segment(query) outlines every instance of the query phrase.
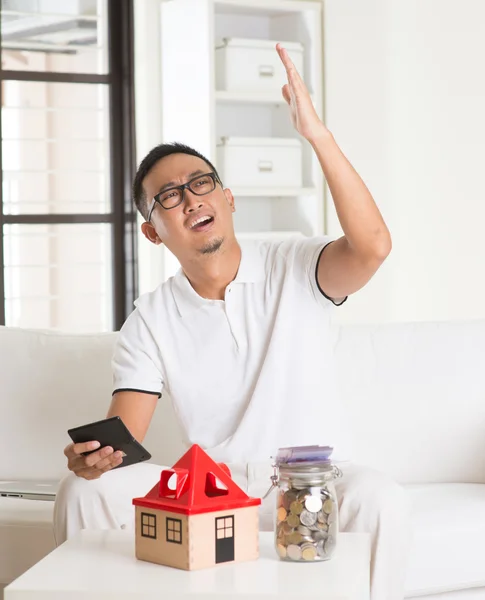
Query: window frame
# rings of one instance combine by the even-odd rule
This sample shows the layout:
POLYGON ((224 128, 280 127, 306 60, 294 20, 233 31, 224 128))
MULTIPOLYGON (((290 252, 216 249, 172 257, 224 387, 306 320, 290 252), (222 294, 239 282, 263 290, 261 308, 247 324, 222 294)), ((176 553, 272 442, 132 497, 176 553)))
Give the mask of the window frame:
POLYGON ((157 520, 156 515, 151 513, 141 512, 141 527, 140 531, 142 537, 150 539, 157 539, 157 520), (144 533, 144 528, 154 528, 154 534, 152 535, 149 533, 144 533), (149 519, 153 519, 153 526, 149 523, 144 523, 144 519, 145 517, 149 519))
MULTIPOLYGON (((109 213, 79 214, 36 214, 8 215, 3 213, 3 183, 0 187, 0 325, 6 325, 5 304, 4 224, 72 224, 107 223, 111 224, 112 266, 112 330, 119 330, 132 310, 134 301, 138 294, 137 252, 137 216, 131 191, 136 166, 135 149, 134 66, 134 15, 133 0, 107 0, 108 58, 108 73, 104 74, 4 70, 0 60, 0 106, 3 106, 3 81, 36 81, 48 83, 63 83, 104 84, 108 86, 110 139, 109 144, 110 205, 111 209, 109 213)), ((3 137, 0 118, 0 174, 3 175, 2 144, 3 137)), ((1 39, 1 5, 0 7, 0 43, 1 39)))
POLYGON ((168 543, 183 544, 182 527, 182 519, 177 519, 170 517, 166 517, 166 542, 168 543), (179 530, 174 529, 169 527, 169 524, 179 524, 179 530), (168 535, 170 530, 174 535, 174 539, 170 540, 168 535), (181 538, 178 540, 175 539, 175 536, 178 532, 181 538))
POLYGON ((234 515, 224 515, 226 516, 216 517, 215 522, 216 536, 216 540, 221 539, 229 539, 234 538, 234 515), (221 537, 217 536, 219 531, 223 531, 224 535, 221 537), (226 520, 230 520, 230 525, 227 525, 226 520), (231 535, 227 535, 228 530, 231 530, 231 535), (220 524, 223 526, 219 527, 219 525, 220 524))

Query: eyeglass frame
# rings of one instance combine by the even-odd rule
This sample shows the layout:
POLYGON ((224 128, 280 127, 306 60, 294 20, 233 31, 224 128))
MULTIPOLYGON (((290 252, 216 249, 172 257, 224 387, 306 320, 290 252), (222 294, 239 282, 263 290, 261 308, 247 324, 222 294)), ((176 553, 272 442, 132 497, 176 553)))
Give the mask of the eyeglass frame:
POLYGON ((196 196, 203 196, 212 193, 216 188, 218 182, 223 188, 223 185, 218 175, 214 172, 209 172, 207 173, 203 173, 193 178, 184 184, 179 186, 174 186, 163 190, 153 197, 148 213, 147 222, 150 222, 152 214, 156 204, 158 204, 165 210, 171 210, 179 206, 183 203, 185 190, 188 189, 196 196), (213 180, 214 186, 213 190, 200 194, 194 191, 189 187, 197 179, 208 176, 213 180), (176 204, 168 208, 164 206, 159 199, 160 196, 172 190, 181 190, 181 200, 176 204))

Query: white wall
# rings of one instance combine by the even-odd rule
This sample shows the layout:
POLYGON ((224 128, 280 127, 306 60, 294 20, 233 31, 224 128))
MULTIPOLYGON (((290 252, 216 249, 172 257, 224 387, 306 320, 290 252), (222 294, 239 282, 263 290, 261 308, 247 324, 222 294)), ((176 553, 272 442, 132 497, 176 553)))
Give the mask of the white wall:
MULTIPOLYGON (((325 119, 340 146, 371 190, 391 230, 394 245, 392 254, 368 286, 350 299, 336 314, 341 321, 381 321, 450 320, 485 317, 485 235, 485 180, 481 175, 485 149, 485 70, 482 65, 485 54, 485 2, 477 0, 324 0, 324 79, 325 119)), ((160 107, 163 90, 160 75, 159 19, 161 0, 137 0, 135 6, 137 25, 137 130, 139 159, 162 138, 160 107)), ((163 277, 162 250, 141 239, 140 244, 140 292, 154 288, 163 277)), ((327 232, 334 236, 341 234, 331 200, 327 213, 327 232)))
MULTIPOLYGON (((394 247, 386 265, 370 284, 337 312, 341 321, 376 321, 451 320, 485 317, 485 184, 483 163, 485 158, 485 70, 482 65, 485 54, 485 3, 479 0, 325 0, 324 37, 326 122, 349 159, 368 185, 390 226, 394 247)), ((329 209, 328 230, 333 236, 340 233, 334 211, 329 209)))

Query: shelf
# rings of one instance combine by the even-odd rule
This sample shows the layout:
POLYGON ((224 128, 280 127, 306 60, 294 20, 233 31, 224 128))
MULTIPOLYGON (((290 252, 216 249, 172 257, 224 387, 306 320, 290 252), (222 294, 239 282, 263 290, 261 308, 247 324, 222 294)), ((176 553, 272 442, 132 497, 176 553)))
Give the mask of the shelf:
POLYGON ((234 187, 228 186, 235 197, 281 197, 304 196, 315 195, 317 190, 313 187, 289 188, 280 188, 264 187, 252 188, 234 187))
MULTIPOLYGON (((273 92, 268 92, 264 93, 258 92, 236 92, 217 90, 215 93, 216 102, 223 104, 264 104, 285 105, 287 104, 280 90, 273 92)), ((315 98, 313 94, 311 94, 312 101, 314 102, 315 98)))
POLYGON ((320 4, 314 1, 302 0, 215 0, 214 4, 217 13, 224 14, 246 15, 261 14, 265 16, 275 16, 287 13, 300 12, 307 10, 317 11, 321 10, 320 4))
POLYGON ((215 94, 216 101, 222 103, 240 103, 263 104, 276 104, 278 105, 287 104, 283 97, 281 91, 279 91, 265 93, 257 92, 240 92, 220 91, 216 91, 215 94))

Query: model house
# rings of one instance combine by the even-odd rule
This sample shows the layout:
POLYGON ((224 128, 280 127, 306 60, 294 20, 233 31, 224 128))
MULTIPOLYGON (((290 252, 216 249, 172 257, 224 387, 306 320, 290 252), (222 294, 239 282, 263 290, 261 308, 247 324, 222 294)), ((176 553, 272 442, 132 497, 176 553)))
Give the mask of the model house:
POLYGON ((253 560, 258 557, 258 507, 262 501, 258 498, 250 498, 231 478, 230 471, 226 465, 214 462, 198 445, 193 445, 172 468, 163 470, 159 480, 145 497, 134 499, 136 524, 136 555, 138 559, 187 570, 206 568, 223 562, 253 560))

